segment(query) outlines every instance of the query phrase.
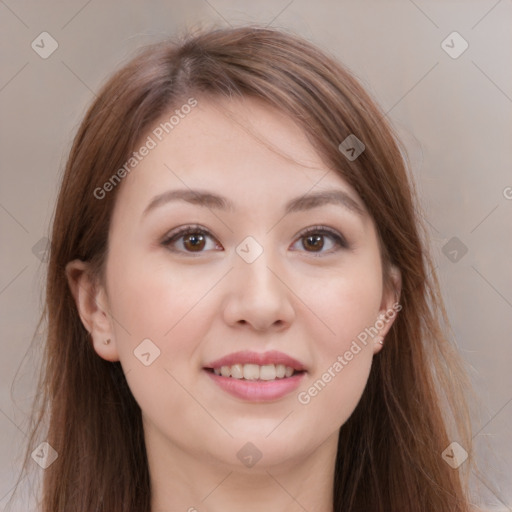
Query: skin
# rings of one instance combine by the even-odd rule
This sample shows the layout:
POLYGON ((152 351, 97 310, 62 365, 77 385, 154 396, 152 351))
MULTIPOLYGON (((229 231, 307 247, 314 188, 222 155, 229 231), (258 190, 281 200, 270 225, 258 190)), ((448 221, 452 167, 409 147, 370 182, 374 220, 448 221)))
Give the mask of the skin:
MULTIPOLYGON (((354 339, 393 306, 401 282, 394 268, 395 290, 383 289, 382 266, 375 226, 358 195, 339 175, 326 167, 298 127, 287 117, 255 99, 231 100, 198 97, 198 105, 155 147, 121 183, 111 223, 105 287, 91 279, 85 262, 73 261, 67 266, 68 277, 83 324, 91 334, 97 355, 109 361, 120 360, 131 389, 142 410, 151 479, 153 512, 177 510, 226 511, 332 511, 333 480, 338 431, 355 409, 366 384, 373 357, 383 346, 373 337, 308 404, 299 403, 298 392, 306 391, 349 349, 354 339), (239 350, 279 350, 305 363, 308 371, 299 389, 276 401, 256 403, 235 398, 216 386, 202 368, 206 363, 239 350), (170 189, 204 189, 228 197, 234 204, 233 211, 207 208, 182 201, 171 202, 142 215, 153 197, 170 189), (363 209, 362 215, 340 204, 324 204, 314 209, 282 215, 285 202, 310 192, 333 189, 343 190, 363 209), (198 223, 209 232, 201 252, 195 252, 187 237, 174 241, 175 253, 161 243, 173 228, 198 223), (329 235, 322 236, 319 252, 300 235, 307 227, 325 224, 346 238, 349 248, 338 247, 329 235), (263 247, 263 252, 252 264, 243 260, 234 249, 249 235, 263 247), (133 352, 147 337, 160 349, 160 356, 146 367, 133 352), (263 456, 252 468, 242 465, 236 453, 250 441, 263 456)), ((392 325, 391 319, 378 333, 383 337, 392 325)))

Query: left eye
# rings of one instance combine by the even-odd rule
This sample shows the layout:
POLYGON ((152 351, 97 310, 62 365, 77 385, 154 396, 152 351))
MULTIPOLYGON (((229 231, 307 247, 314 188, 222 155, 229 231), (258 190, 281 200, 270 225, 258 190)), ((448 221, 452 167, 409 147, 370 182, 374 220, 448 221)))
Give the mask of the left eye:
POLYGON ((322 253, 331 253, 341 248, 348 248, 348 245, 343 237, 335 231, 324 227, 318 226, 320 227, 309 228, 306 232, 302 233, 296 244, 300 242, 302 246, 307 252, 322 253), (331 247, 324 251, 326 236, 330 241, 331 247))
MULTIPOLYGON (((222 250, 222 247, 208 231, 198 226, 189 226, 172 232, 161 242, 164 246, 175 252, 199 253, 208 250, 222 250), (213 240, 208 248, 208 239, 213 240)), ((292 247, 301 242, 302 247, 306 252, 321 253, 331 253, 342 248, 348 248, 348 244, 343 237, 335 231, 325 227, 320 226, 311 228, 301 234, 292 247), (325 241, 326 237, 330 243, 325 251, 325 241)))

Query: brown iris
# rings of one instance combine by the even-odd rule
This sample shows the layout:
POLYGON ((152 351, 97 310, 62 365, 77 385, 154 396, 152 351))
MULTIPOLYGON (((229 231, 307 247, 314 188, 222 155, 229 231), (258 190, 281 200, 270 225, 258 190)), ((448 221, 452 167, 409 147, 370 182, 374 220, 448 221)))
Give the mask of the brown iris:
POLYGON ((184 235, 183 239, 183 243, 186 249, 192 251, 200 251, 204 248, 205 244, 205 238, 203 234, 197 233, 190 234, 184 235))
POLYGON ((313 248, 311 249, 314 251, 318 251, 322 249, 324 244, 322 235, 307 235, 303 240, 302 244, 305 249, 313 248))

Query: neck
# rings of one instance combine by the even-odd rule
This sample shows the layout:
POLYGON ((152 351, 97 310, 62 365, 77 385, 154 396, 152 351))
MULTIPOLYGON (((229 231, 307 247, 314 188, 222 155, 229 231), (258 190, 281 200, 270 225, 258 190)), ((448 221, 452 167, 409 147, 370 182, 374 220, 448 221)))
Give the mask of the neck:
POLYGON ((264 464, 264 457, 249 469, 240 464, 235 465, 209 457, 206 453, 191 453, 180 448, 167 439, 153 431, 148 435, 149 426, 145 432, 152 492, 151 503, 151 512, 181 511, 186 512, 228 512, 242 510, 246 512, 259 512, 263 510, 277 512, 333 512, 333 484, 336 453, 338 438, 338 431, 334 432, 327 440, 310 453, 297 456, 271 466, 264 464))

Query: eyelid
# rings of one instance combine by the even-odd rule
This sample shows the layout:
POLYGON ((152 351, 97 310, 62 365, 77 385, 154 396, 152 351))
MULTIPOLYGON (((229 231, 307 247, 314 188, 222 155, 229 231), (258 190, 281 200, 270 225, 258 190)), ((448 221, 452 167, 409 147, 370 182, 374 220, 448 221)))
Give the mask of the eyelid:
POLYGON ((181 235, 186 234, 189 232, 200 232, 212 236, 209 229, 205 227, 198 224, 186 224, 188 225, 179 226, 170 231, 165 235, 164 240, 168 240, 173 238, 174 236, 179 234, 181 235))

